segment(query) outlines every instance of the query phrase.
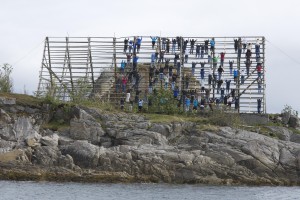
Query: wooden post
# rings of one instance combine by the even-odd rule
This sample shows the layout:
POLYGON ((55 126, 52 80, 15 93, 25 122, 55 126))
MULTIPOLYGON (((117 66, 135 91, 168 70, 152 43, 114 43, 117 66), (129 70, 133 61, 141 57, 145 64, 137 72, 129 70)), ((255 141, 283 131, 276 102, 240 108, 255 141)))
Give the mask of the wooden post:
MULTIPOLYGON (((49 38, 47 36, 46 39, 48 53, 48 65, 50 66, 48 66, 50 70, 52 70, 51 63, 50 48, 49 42, 49 38)), ((52 73, 50 73, 51 88, 52 90, 53 84, 53 80, 52 73)))
POLYGON ((71 64, 71 60, 69 50, 69 39, 70 38, 66 37, 66 49, 68 64, 69 71, 70 75, 71 88, 71 92, 72 94, 70 95, 74 96, 74 86, 72 73, 71 64))
POLYGON ((266 87, 265 76, 265 37, 262 37, 262 46, 263 54, 262 58, 263 57, 262 67, 263 75, 262 82, 263 88, 262 86, 263 94, 263 113, 266 114, 267 112, 266 99, 266 95, 265 91, 266 87))
POLYGON ((92 53, 91 50, 90 37, 88 37, 88 55, 89 53, 88 58, 91 70, 92 82, 93 92, 95 88, 94 72, 93 67, 92 53))
POLYGON ((41 88, 43 76, 43 67, 45 56, 45 54, 47 46, 48 37, 46 37, 44 44, 43 58, 42 61, 41 66, 41 70, 39 76, 39 82, 37 91, 36 96, 39 97, 40 97, 41 93, 41 88))

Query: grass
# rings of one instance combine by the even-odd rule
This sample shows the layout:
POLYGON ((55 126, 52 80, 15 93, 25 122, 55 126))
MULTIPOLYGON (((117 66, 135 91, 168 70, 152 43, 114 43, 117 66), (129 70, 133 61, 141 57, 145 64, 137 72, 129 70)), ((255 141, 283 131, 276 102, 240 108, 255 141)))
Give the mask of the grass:
POLYGON ((181 122, 187 122, 185 121, 199 123, 207 122, 207 120, 205 118, 194 115, 186 115, 188 116, 176 114, 177 115, 174 115, 158 114, 148 113, 144 113, 146 119, 150 120, 150 122, 155 123, 164 123, 181 122))
POLYGON ((24 94, 5 93, 0 93, 0 97, 12 98, 16 98, 16 104, 26 106, 34 107, 38 107, 45 101, 42 99, 36 98, 36 97, 24 94))

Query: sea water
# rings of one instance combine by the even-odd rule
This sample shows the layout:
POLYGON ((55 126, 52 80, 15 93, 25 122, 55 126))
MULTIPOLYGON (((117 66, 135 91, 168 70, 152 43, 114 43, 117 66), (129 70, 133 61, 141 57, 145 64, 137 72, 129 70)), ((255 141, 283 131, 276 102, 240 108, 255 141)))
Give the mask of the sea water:
POLYGON ((42 199, 49 200, 80 200, 82 199, 95 200, 157 200, 161 199, 166 200, 189 200, 196 199, 211 200, 215 199, 220 200, 258 200, 262 199, 281 200, 300 200, 300 187, 276 187, 264 186, 260 187, 238 186, 217 186, 195 185, 155 184, 107 184, 97 183, 93 184, 87 183, 64 183, 42 182, 26 182, 4 181, 0 181, 0 200, 38 200, 42 199))

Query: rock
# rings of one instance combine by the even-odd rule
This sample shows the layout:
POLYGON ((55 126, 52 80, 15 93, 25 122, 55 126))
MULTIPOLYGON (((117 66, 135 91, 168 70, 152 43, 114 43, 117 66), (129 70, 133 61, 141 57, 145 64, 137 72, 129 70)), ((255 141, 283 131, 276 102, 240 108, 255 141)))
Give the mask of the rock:
POLYGON ((58 148, 57 147, 49 146, 39 146, 35 148, 33 153, 32 156, 32 160, 34 163, 46 166, 56 166, 58 163, 58 158, 61 154, 58 148))
POLYGON ((29 117, 21 116, 17 118, 14 124, 13 128, 16 134, 16 139, 22 139, 27 137, 28 136, 36 134, 38 132, 38 127, 33 126, 33 119, 29 117), (36 127, 37 129, 35 129, 36 127))
POLYGON ((64 136, 60 136, 58 140, 58 145, 68 145, 73 143, 75 141, 72 139, 64 136))
POLYGON ((9 152, 4 153, 0 153, 0 161, 3 162, 9 162, 18 160, 27 162, 28 160, 28 159, 24 151, 25 150, 20 149, 16 149, 14 150, 13 150, 9 152))
POLYGON ((16 98, 2 97, 0 97, 0 104, 3 105, 15 105, 16 103, 16 98))
POLYGON ((300 127, 300 121, 298 117, 293 115, 291 115, 289 119, 288 124, 290 127, 295 128, 300 127))
POLYGON ((55 147, 58 146, 58 142, 59 136, 56 134, 51 135, 53 136, 45 136, 40 139, 41 144, 47 146, 55 147))
POLYGON ((75 165, 74 166, 73 158, 68 154, 66 155, 61 155, 58 159, 58 166, 69 168, 69 169, 73 169, 75 165))
POLYGON ((25 141, 27 145, 27 146, 32 147, 38 146, 39 143, 37 143, 36 139, 32 138, 27 138, 25 141))
POLYGON ((0 139, 0 153, 3 153, 11 151, 16 145, 16 142, 8 141, 0 139))
POLYGON ((0 117, 1 121, 2 121, 6 123, 12 123, 12 118, 2 109, 0 109, 0 117))
POLYGON ((82 119, 78 119, 74 118, 75 119, 71 119, 70 124, 70 136, 72 139, 79 140, 86 140, 90 141, 94 144, 99 144, 100 141, 100 137, 104 135, 105 133, 100 124, 97 122, 82 119))
POLYGON ((282 118, 282 123, 287 124, 288 124, 291 114, 290 112, 285 112, 281 114, 282 118))
POLYGON ((89 168, 96 167, 98 163, 99 155, 99 147, 96 146, 92 144, 88 143, 88 141, 79 140, 81 141, 76 141, 73 143, 69 145, 63 146, 61 148, 62 154, 64 155, 68 154, 72 156, 73 159, 75 164, 81 167, 89 168))

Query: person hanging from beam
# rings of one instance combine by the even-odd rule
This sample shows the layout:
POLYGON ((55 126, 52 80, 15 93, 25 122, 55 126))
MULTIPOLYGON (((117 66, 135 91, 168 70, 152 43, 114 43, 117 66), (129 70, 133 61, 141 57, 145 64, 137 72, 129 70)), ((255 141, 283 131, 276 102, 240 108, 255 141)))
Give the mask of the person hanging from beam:
POLYGON ((223 67, 224 63, 225 56, 226 52, 224 51, 225 52, 221 52, 220 55, 221 66, 223 67))
POLYGON ((128 52, 127 51, 128 46, 129 38, 125 38, 124 41, 124 53, 128 52))
POLYGON ((204 57, 204 50, 205 48, 203 44, 201 44, 200 47, 200 51, 201 59, 205 58, 204 57))
POLYGON ((200 52, 201 48, 200 44, 197 44, 196 47, 196 58, 200 58, 200 52))
POLYGON ((249 76, 250 70, 250 69, 252 62, 250 59, 248 59, 245 61, 244 62, 246 66, 246 70, 247 76, 249 76))
POLYGON ((262 68, 261 63, 257 63, 257 64, 256 68, 258 77, 262 78, 261 77, 262 73, 262 68))
POLYGON ((235 53, 237 53, 238 48, 239 44, 238 43, 238 39, 234 39, 234 45, 235 53))
POLYGON ((205 50, 205 54, 208 54, 208 48, 209 40, 205 40, 204 42, 205 50))
POLYGON ((197 40, 193 39, 191 39, 190 42, 190 54, 193 54, 194 48, 194 46, 197 40))
POLYGON ((230 86, 231 80, 226 80, 228 79, 225 80, 226 86, 226 93, 229 94, 230 88, 230 86))
POLYGON ((164 37, 162 39, 161 37, 162 46, 162 50, 166 50, 166 43, 168 39, 164 37))
POLYGON ((240 74, 241 76, 241 83, 243 86, 245 79, 245 73, 244 69, 242 69, 240 74))
MULTIPOLYGON (((152 41, 152 48, 153 50, 156 42, 156 40, 159 38, 156 36, 152 37, 151 35, 150 37, 152 41)), ((163 47, 163 49, 164 49, 164 48, 163 47)))
POLYGON ((176 48, 176 43, 177 41, 174 37, 172 40, 172 52, 174 55, 176 48))
POLYGON ((166 41, 166 53, 169 53, 170 49, 170 39, 167 38, 166 41))
POLYGON ((258 89, 258 93, 261 93, 262 85, 262 81, 261 77, 258 77, 257 79, 258 89))
POLYGON ((222 74, 224 71, 223 67, 222 66, 221 64, 218 69, 218 80, 221 80, 222 74))
POLYGON ((233 69, 234 60, 229 60, 229 63, 230 75, 232 75, 233 69))
POLYGON ((136 71, 137 69, 137 64, 139 57, 135 54, 133 54, 133 67, 132 71, 136 71))
POLYGON ((260 46, 259 39, 257 39, 256 42, 255 46, 256 60, 259 58, 260 58, 260 46))
POLYGON ((133 42, 134 41, 130 40, 128 45, 129 49, 129 54, 133 53, 132 52, 133 46, 133 42))
POLYGON ((139 53, 141 45, 142 39, 142 37, 137 37, 136 41, 137 47, 137 53, 139 53))
POLYGON ((260 99, 257 99, 257 111, 259 115, 261 112, 261 107, 262 99, 258 98, 260 99))

